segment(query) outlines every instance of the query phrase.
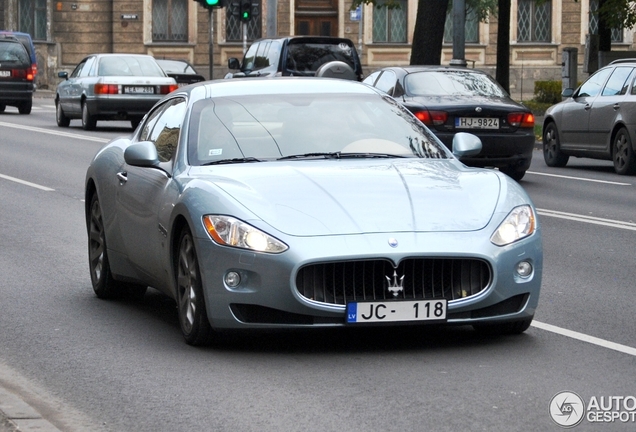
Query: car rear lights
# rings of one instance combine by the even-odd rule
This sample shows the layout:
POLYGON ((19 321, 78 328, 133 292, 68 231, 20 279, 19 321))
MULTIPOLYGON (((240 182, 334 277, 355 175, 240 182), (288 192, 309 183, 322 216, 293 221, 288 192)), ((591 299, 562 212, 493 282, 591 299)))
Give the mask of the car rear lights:
POLYGON ((119 85, 113 84, 105 84, 99 83, 94 85, 94 93, 97 95, 118 94, 122 93, 119 85))
POLYGON ((533 113, 511 113, 507 115, 507 120, 510 125, 514 127, 533 128, 535 124, 535 119, 533 113))
POLYGON ((11 72, 11 76, 12 78, 25 79, 28 81, 33 81, 34 77, 34 75, 31 68, 30 67, 26 69, 12 69, 11 72))
POLYGON ((176 84, 173 84, 169 85, 164 85, 160 86, 160 94, 168 94, 178 89, 178 85, 176 84))
POLYGON ((418 111, 414 113, 417 118, 423 123, 428 126, 435 125, 442 125, 446 123, 448 116, 447 112, 439 111, 435 111, 421 110, 423 111, 418 111))

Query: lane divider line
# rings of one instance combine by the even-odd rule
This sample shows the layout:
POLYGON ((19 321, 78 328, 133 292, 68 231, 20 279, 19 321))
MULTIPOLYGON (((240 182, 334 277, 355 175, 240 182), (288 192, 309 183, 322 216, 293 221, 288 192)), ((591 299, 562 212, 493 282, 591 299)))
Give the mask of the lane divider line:
POLYGON ((110 141, 111 139, 90 136, 48 129, 22 125, 4 122, 0 122, 0 126, 10 127, 12 128, 25 130, 49 134, 71 138, 79 139, 97 142, 106 143, 110 141))
POLYGON ((45 191, 49 192, 51 191, 55 191, 55 189, 50 188, 40 185, 23 180, 16 178, 0 174, 0 178, 1 178, 18 183, 35 188, 45 191))
POLYGON ((615 220, 596 217, 563 212, 544 209, 537 209, 538 215, 564 219, 606 226, 623 229, 636 231, 636 223, 615 220))
POLYGON ((547 331, 592 344, 636 357, 636 348, 631 347, 588 335, 541 322, 533 320, 531 326, 547 331))
POLYGON ((617 182, 600 180, 569 176, 537 172, 527 171, 528 174, 539 175, 567 179, 584 181, 601 183, 617 185, 626 186, 630 186, 633 184, 627 183, 617 182))

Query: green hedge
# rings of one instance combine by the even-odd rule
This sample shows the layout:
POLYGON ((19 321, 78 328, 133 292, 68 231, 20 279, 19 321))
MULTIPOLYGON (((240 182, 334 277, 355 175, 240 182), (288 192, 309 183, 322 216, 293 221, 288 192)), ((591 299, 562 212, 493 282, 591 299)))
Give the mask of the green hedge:
POLYGON ((534 91, 535 99, 537 102, 554 104, 562 101, 561 95, 562 91, 562 81, 535 81, 534 87, 534 91))

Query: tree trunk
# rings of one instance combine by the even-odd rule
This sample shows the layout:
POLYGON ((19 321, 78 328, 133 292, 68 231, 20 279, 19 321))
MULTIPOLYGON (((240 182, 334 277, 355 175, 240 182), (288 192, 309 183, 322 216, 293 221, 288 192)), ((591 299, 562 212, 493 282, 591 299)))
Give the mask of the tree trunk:
POLYGON ((418 6, 416 22, 414 30, 410 64, 413 65, 440 65, 446 15, 447 8, 449 3, 448 0, 418 0, 418 6))
POLYGON ((496 79, 501 86, 509 93, 510 81, 510 26, 511 0, 498 0, 498 25, 497 42, 496 65, 496 79))

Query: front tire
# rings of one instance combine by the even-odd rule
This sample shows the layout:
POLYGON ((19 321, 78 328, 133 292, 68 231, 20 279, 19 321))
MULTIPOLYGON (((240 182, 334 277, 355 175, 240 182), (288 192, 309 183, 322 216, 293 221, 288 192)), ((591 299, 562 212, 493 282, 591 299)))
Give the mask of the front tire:
POLYGON ((618 175, 628 175, 636 173, 636 158, 627 129, 621 128, 617 133, 613 141, 612 156, 615 170, 618 175))
POLYGON ((82 105, 82 125, 83 129, 88 131, 93 130, 95 129, 96 125, 96 121, 94 117, 90 115, 87 104, 85 101, 82 105))
POLYGON ((562 153, 560 147, 560 142, 557 128, 554 122, 550 122, 546 126, 543 132, 543 152, 546 165, 553 167, 565 167, 569 159, 569 156, 562 153))
POLYGON ((178 254, 176 258, 176 267, 177 301, 180 326, 186 343, 193 346, 206 345, 212 340, 213 332, 207 315, 198 260, 192 235, 186 226, 182 231, 179 238, 178 254))
POLYGON ((58 127, 68 127, 70 124, 70 118, 69 118, 65 115, 60 103, 59 100, 56 100, 56 120, 58 127))

